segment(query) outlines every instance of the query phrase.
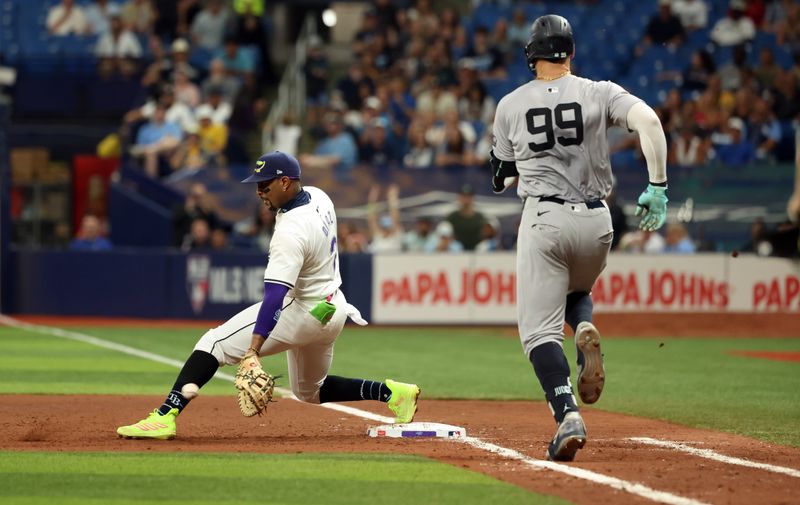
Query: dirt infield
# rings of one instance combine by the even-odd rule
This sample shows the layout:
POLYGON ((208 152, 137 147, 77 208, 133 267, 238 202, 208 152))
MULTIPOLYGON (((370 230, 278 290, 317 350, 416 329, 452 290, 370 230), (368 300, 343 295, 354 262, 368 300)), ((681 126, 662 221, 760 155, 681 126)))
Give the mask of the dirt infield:
MULTIPOLYGON (((238 413, 234 397, 200 397, 180 417, 178 439, 171 441, 120 440, 115 433, 116 426, 134 422, 163 400, 158 397, 0 395, 0 428, 4 434, 0 450, 226 452, 295 453, 312 452, 368 452, 417 454, 490 475, 533 491, 560 496, 581 505, 654 503, 653 501, 603 485, 544 469, 538 469, 455 441, 376 439, 366 437, 366 428, 377 423, 324 408, 286 399, 271 407, 268 415, 261 418, 244 418, 238 413)), ((629 437, 647 437, 682 442, 695 447, 715 450, 725 455, 800 470, 800 449, 776 446, 733 435, 688 428, 664 422, 587 409, 583 409, 589 432, 589 442, 570 465, 705 503, 722 504, 796 504, 800 478, 760 469, 743 467, 632 442, 629 437)), ((541 459, 554 427, 544 402, 446 401, 422 401, 417 421, 445 422, 465 426, 471 436, 521 452, 530 458, 541 459)), ((388 415, 381 404, 361 402, 350 406, 388 415)))

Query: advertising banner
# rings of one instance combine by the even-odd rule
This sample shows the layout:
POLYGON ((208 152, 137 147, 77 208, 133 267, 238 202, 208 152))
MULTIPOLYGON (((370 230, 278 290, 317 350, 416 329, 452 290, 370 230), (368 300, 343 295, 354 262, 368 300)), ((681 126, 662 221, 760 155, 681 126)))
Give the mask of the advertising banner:
MULTIPOLYGON (((630 312, 800 312, 800 263, 791 260, 745 256, 734 258, 724 254, 668 255, 643 255, 611 254, 605 270, 591 292, 597 313, 630 312)), ((373 258, 372 319, 377 323, 400 324, 516 324, 516 292, 515 255, 511 253, 418 255, 377 255, 373 258)))

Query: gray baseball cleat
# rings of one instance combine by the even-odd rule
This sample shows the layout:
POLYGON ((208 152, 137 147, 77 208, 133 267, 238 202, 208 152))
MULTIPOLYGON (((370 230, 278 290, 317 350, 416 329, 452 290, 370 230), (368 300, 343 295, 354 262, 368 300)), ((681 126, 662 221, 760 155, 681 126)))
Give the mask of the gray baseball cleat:
POLYGON ((584 447, 587 438, 585 425, 579 413, 574 411, 567 413, 559 426, 553 439, 548 447, 547 454, 547 459, 553 461, 572 461, 578 450, 584 447))
POLYGON ((578 326, 575 333, 575 344, 579 352, 583 353, 584 361, 583 366, 579 366, 577 386, 579 395, 584 404, 592 404, 598 401, 604 387, 605 375, 600 345, 601 337, 596 327, 591 322, 581 322, 578 326))

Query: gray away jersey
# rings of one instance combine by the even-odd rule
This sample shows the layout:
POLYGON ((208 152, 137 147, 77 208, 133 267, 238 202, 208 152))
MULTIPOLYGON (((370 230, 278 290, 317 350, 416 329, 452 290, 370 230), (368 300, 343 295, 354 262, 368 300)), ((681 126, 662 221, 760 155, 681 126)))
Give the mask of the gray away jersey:
POLYGON ((607 81, 594 81, 570 75, 552 81, 532 80, 503 97, 498 105, 493 130, 494 135, 493 150, 498 160, 515 161, 519 174, 518 195, 523 198, 530 196, 555 196, 571 202, 581 202, 605 198, 611 190, 611 169, 608 154, 607 128, 613 125, 627 127, 627 114, 632 105, 642 100, 630 94, 617 84, 607 81))

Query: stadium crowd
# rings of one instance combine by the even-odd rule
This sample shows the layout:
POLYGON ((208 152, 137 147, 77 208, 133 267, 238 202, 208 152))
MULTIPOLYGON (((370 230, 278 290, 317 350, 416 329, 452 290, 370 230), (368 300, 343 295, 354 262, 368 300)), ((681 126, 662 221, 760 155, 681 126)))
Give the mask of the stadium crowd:
MULTIPOLYGON (((445 170, 456 173, 465 166, 485 166, 491 144, 491 127, 497 102, 507 89, 496 85, 518 76, 531 19, 523 7, 501 0, 471 2, 472 9, 494 2, 509 15, 486 21, 429 0, 374 0, 365 11, 351 44, 352 61, 342 73, 331 67, 322 38, 311 38, 305 66, 308 114, 301 129, 290 116, 274 128, 285 151, 297 154, 304 170, 329 170, 338 181, 348 182, 357 163, 372 167, 379 181, 390 182, 395 171, 445 170), (304 152, 299 148, 304 131, 314 147, 304 152)), ((50 34, 95 36, 99 75, 139 79, 148 99, 125 115, 119 132, 123 151, 151 177, 163 177, 177 171, 225 165, 231 155, 249 159, 242 147, 244 133, 258 129, 266 111, 264 86, 274 82, 269 53, 264 0, 129 0, 122 2, 95 0, 84 9, 73 0, 60 0, 49 11, 46 24, 50 34)), ((667 132, 671 166, 701 166, 712 163, 735 167, 757 160, 767 162, 793 160, 795 142, 787 143, 800 114, 800 5, 791 0, 731 0, 722 16, 712 16, 711 0, 647 0, 658 8, 629 49, 629 64, 651 57, 653 46, 676 53, 689 46, 694 49, 686 68, 660 71, 653 79, 665 90, 660 103, 653 103, 667 132), (776 50, 794 55, 792 62, 776 56, 776 50)), ((437 224, 426 218, 415 222, 413 231, 405 232, 399 211, 381 215, 371 212, 365 232, 352 223, 343 225, 342 250, 492 250, 514 246, 499 240, 499 225, 472 208, 470 190, 462 190, 458 210, 437 224)), ((245 243, 235 235, 253 236, 253 230, 271 226, 259 215, 233 226, 202 215, 207 227, 183 224, 174 244, 185 248, 208 244, 214 234, 232 234, 216 242, 223 248, 245 243)), ((678 223, 662 237, 632 236, 615 244, 627 250, 691 252, 695 246, 678 223)), ((614 137, 612 165, 626 165, 640 155, 636 135, 614 137)), ((369 194, 368 204, 374 211, 378 190, 369 194)), ((390 186, 388 203, 397 198, 397 189, 390 186)), ((577 45, 592 43, 577 32, 577 45)), ((586 62, 573 61, 577 76, 586 62)), ((616 230, 621 239, 626 230, 616 230)))

